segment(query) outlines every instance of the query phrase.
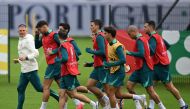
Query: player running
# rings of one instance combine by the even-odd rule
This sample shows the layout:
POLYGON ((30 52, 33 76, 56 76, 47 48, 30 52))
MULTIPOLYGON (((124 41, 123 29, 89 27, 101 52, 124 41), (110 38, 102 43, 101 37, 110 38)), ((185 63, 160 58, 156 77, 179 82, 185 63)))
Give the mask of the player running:
POLYGON ((96 96, 100 104, 103 108, 104 109, 108 109, 109 107, 109 99, 100 89, 96 87, 96 85, 99 81, 102 85, 103 84, 106 94, 110 93, 108 92, 109 90, 107 82, 108 81, 107 78, 109 72, 107 68, 106 70, 103 65, 103 61, 107 61, 107 42, 104 37, 103 35, 105 35, 101 32, 102 22, 99 20, 92 20, 91 23, 91 31, 93 34, 92 39, 93 37, 93 50, 90 48, 86 48, 86 52, 93 55, 94 61, 93 63, 87 63, 83 66, 94 66, 94 69, 90 75, 90 77, 87 84, 87 88, 96 96))
POLYGON ((104 36, 109 43, 108 45, 107 43, 108 49, 108 58, 109 62, 104 61, 104 65, 105 67, 110 69, 110 74, 108 75, 109 85, 109 92, 108 96, 110 101, 111 108, 109 109, 120 109, 116 106, 117 104, 117 99, 115 98, 124 99, 134 99, 142 101, 143 103, 146 102, 146 96, 144 95, 138 95, 127 93, 122 93, 122 87, 125 76, 125 66, 126 60, 124 50, 124 46, 115 38, 116 34, 116 30, 112 27, 106 27, 105 26, 104 31, 105 36, 104 36))
MULTIPOLYGON (((133 56, 135 57, 136 69, 131 75, 127 83, 127 88, 129 92, 130 93, 135 94, 134 88, 136 84, 136 83, 140 83, 146 90, 149 95, 158 105, 160 109, 166 109, 162 102, 161 101, 159 97, 155 91, 153 87, 152 74, 153 76, 153 64, 152 59, 150 55, 150 51, 148 41, 143 35, 138 32, 138 28, 136 26, 132 25, 130 26, 129 26, 127 31, 130 37, 136 41, 134 52, 127 51, 127 55, 133 56)), ((139 100, 135 100, 136 105, 136 109, 142 109, 141 104, 140 106, 139 100)))
POLYGON ((79 75, 80 74, 78 70, 78 65, 76 53, 73 46, 67 39, 67 36, 69 35, 65 35, 64 31, 60 30, 59 33, 59 38, 61 42, 61 44, 59 50, 59 57, 55 58, 56 63, 57 62, 61 62, 61 71, 60 88, 60 99, 59 103, 60 109, 64 109, 63 108, 65 104, 65 96, 66 92, 71 98, 76 98, 82 101, 91 105, 93 109, 97 109, 97 106, 95 102, 91 100, 87 97, 84 95, 77 93, 77 92, 76 88, 80 86, 79 81, 77 79, 77 75, 79 75))
MULTIPOLYGON (((153 21, 146 21, 144 25, 144 31, 150 35, 149 43, 151 52, 151 56, 153 56, 154 67, 153 80, 156 82, 161 81, 163 83, 167 90, 171 92, 178 101, 180 105, 180 109, 188 109, 188 105, 186 104, 181 96, 179 91, 178 90, 174 85, 172 82, 171 75, 169 72, 169 64, 170 64, 167 52, 167 48, 168 49, 170 45, 156 32, 155 27, 155 22, 153 21)), ((154 109, 154 102, 151 98, 150 101, 149 109, 154 109)))
MULTIPOLYGON (((49 100, 49 90, 51 85, 54 79, 59 87, 60 72, 61 68, 61 67, 60 63, 56 63, 55 61, 56 55, 57 57, 58 53, 50 55, 50 51, 57 49, 59 47, 60 43, 58 34, 53 31, 48 27, 48 23, 45 21, 39 21, 37 25, 37 27, 39 31, 36 32, 35 41, 35 46, 38 50, 41 46, 43 46, 44 52, 48 66, 47 66, 44 78, 43 89, 43 101, 40 109, 46 109, 48 98, 49 100), (39 34, 40 32, 42 36, 40 38, 40 34, 39 34)), ((72 100, 76 103, 74 104, 79 104, 77 103, 81 102, 76 99, 74 99, 72 100)), ((64 108, 67 109, 67 105, 66 104, 64 108)), ((67 100, 67 96, 65 96, 66 101, 67 100)), ((78 108, 78 105, 77 106, 78 108)))
MULTIPOLYGON (((21 23, 18 27, 19 36, 18 49, 18 53, 19 57, 18 59, 14 59, 14 63, 20 63, 21 65, 21 70, 19 82, 17 89, 18 93, 18 102, 17 109, 23 109, 23 106, 25 98, 25 91, 28 84, 30 82, 37 92, 42 92, 43 90, 43 88, 41 84, 40 79, 37 73, 38 69, 38 64, 36 60, 37 56, 38 58, 39 53, 37 49, 35 49, 34 38, 31 34, 27 34, 27 29, 26 25, 22 24, 21 23)), ((56 99, 57 101, 59 100, 59 96, 54 91, 50 90, 50 95, 56 99)))

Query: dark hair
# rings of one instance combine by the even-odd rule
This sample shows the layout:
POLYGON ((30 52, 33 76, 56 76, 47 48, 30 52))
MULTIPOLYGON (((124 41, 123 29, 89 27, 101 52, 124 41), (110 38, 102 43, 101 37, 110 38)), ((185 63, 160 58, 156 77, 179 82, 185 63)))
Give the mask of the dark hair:
POLYGON ((150 20, 151 21, 144 22, 146 23, 154 29, 156 28, 156 25, 154 21, 150 20))
POLYGON ((21 24, 17 27, 19 28, 20 27, 25 27, 26 29, 26 25, 25 24, 21 24))
POLYGON ((90 21, 94 23, 94 24, 99 26, 99 29, 101 29, 103 25, 103 22, 101 20, 97 19, 90 21))
POLYGON ((65 29, 68 30, 69 33, 70 29, 70 25, 66 23, 60 23, 59 26, 61 26, 65 29))
POLYGON ((114 37, 115 39, 116 33, 116 29, 110 26, 106 27, 104 27, 104 31, 111 34, 113 38, 114 37))
POLYGON ((49 26, 48 25, 48 22, 44 20, 42 20, 38 22, 36 26, 36 28, 39 28, 45 25, 49 26))

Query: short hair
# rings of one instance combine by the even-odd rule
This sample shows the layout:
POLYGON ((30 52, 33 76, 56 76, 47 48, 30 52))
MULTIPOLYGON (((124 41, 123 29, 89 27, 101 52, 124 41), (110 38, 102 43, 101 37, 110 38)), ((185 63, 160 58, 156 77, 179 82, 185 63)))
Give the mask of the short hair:
POLYGON ((146 23, 154 29, 156 28, 156 26, 155 21, 151 20, 149 21, 144 22, 146 23))
POLYGON ((127 28, 127 32, 133 32, 138 30, 137 26, 133 25, 131 25, 127 28))
POLYGON ((48 22, 44 20, 42 20, 38 22, 36 26, 36 28, 39 28, 45 25, 49 26, 48 25, 48 22))
POLYGON ((90 21, 94 23, 94 24, 99 26, 99 29, 101 29, 103 25, 103 22, 101 20, 97 19, 90 21))
POLYGON ((70 29, 70 25, 67 23, 61 23, 58 25, 63 27, 63 28, 68 30, 69 33, 70 29))
POLYGON ((104 27, 104 31, 111 34, 113 38, 114 37, 115 39, 116 35, 116 29, 110 26, 106 27, 104 27))
POLYGON ((21 24, 17 27, 19 28, 22 27, 26 28, 26 25, 25 24, 21 24))

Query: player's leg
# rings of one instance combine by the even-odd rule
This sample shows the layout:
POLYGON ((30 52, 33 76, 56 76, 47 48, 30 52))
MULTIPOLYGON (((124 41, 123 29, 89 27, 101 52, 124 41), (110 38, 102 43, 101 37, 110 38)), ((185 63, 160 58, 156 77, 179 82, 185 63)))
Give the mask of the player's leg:
MULTIPOLYGON (((31 75, 29 79, 31 83, 37 92, 43 92, 43 87, 40 81, 40 79, 37 73, 37 71, 33 71, 31 74, 31 75)), ((50 89, 50 96, 51 96, 58 101, 59 101, 59 95, 57 93, 50 89)))
POLYGON ((102 91, 98 88, 97 89, 96 85, 98 82, 99 78, 97 72, 98 74, 97 69, 94 69, 90 75, 90 77, 87 83, 87 87, 89 91, 90 91, 95 95, 99 102, 102 107, 106 106, 105 105, 105 103, 103 99, 102 98, 104 95, 102 91))
POLYGON ((89 99, 89 98, 82 94, 77 93, 76 89, 72 90, 67 90, 67 94, 72 98, 75 98, 86 103, 90 104, 93 108, 93 109, 97 109, 95 108, 97 107, 95 102, 89 99))
POLYGON ((83 86, 80 86, 76 88, 77 92, 88 93, 89 93, 89 89, 88 91, 87 87, 83 86))
POLYGON ((27 78, 27 74, 25 74, 21 73, 20 76, 19 83, 17 87, 18 95, 18 102, 17 109, 23 109, 23 105, 25 98, 25 91, 27 86, 29 82, 29 80, 27 78))
POLYGON ((60 89, 59 92, 59 109, 66 109, 62 107, 65 107, 66 103, 66 98, 67 100, 66 95, 66 90, 64 89, 60 89))
POLYGON ((141 75, 141 83, 143 87, 145 87, 146 90, 150 97, 154 100, 157 105, 158 103, 159 108, 162 109, 166 109, 162 102, 161 101, 158 95, 155 91, 153 87, 153 71, 148 71, 146 72, 142 72, 141 75))
MULTIPOLYGON (((165 83, 165 85, 166 89, 172 93, 173 95, 178 101, 180 105, 180 107, 184 107, 188 107, 181 96, 180 93, 177 88, 173 85, 172 80, 171 82, 165 83)), ((185 109, 186 109, 187 108, 185 108, 185 109)))
POLYGON ((186 105, 180 94, 180 93, 177 88, 173 85, 170 72, 169 71, 169 65, 164 65, 166 66, 162 65, 156 65, 155 68, 155 72, 158 76, 159 78, 165 86, 167 90, 171 92, 174 97, 179 101, 180 107, 186 107, 186 105))
POLYGON ((77 76, 69 75, 67 75, 63 77, 65 85, 65 87, 64 88, 68 91, 66 91, 68 95, 72 98, 80 100, 84 102, 92 105, 94 109, 96 108, 96 103, 90 100, 89 98, 82 94, 77 93, 77 92, 76 88, 80 86, 79 82, 77 78, 77 76))
POLYGON ((109 83, 108 85, 109 81, 109 77, 110 71, 109 69, 105 69, 104 67, 100 67, 99 69, 98 67, 98 73, 97 73, 99 77, 97 78, 99 78, 99 82, 103 85, 103 88, 105 93, 103 97, 101 98, 104 100, 105 104, 104 108, 106 109, 110 107, 110 101, 108 96, 107 96, 109 93, 110 89, 109 88, 109 83))
MULTIPOLYGON (((132 94, 136 94, 136 93, 134 89, 136 85, 136 83, 139 83, 139 73, 141 72, 137 71, 134 71, 136 72, 133 72, 129 78, 129 80, 127 82, 127 88, 128 92, 132 94)), ((136 108, 137 109, 142 109, 142 108, 141 104, 139 100, 134 99, 135 104, 136 108)))
MULTIPOLYGON (((155 71, 153 73, 153 84, 154 86, 152 87, 156 87, 156 86, 158 82, 159 81, 160 81, 159 77, 155 71)), ((154 109, 155 105, 155 103, 153 99, 152 100, 151 96, 149 96, 149 107, 148 105, 149 108, 147 109, 154 109)))
POLYGON ((53 79, 44 79, 43 84, 43 90, 42 103, 40 109, 46 109, 48 100, 49 100, 50 92, 50 87, 53 81, 53 79))
POLYGON ((108 96, 110 101, 110 105, 111 109, 116 109, 116 105, 117 103, 116 100, 117 102, 116 97, 115 95, 117 88, 113 87, 115 86, 110 86, 109 88, 110 90, 108 96))

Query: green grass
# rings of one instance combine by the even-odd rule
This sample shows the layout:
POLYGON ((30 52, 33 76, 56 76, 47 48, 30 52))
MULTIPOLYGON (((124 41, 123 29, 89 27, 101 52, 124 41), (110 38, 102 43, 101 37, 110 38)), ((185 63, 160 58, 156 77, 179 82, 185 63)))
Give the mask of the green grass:
MULTIPOLYGON (((19 77, 20 69, 20 65, 16 65, 11 62, 10 66, 11 68, 11 83, 9 84, 7 83, 6 76, 0 76, 0 109, 15 109, 17 105, 17 86, 19 77)), ((86 47, 91 47, 92 43, 91 44, 91 39, 87 38, 75 38, 76 41, 81 49, 83 54, 80 58, 79 64, 79 68, 82 74, 77 78, 80 80, 81 85, 86 85, 88 78, 89 75, 92 69, 90 68, 83 68, 82 66, 84 62, 88 61, 92 61, 91 56, 86 54, 84 50, 85 50, 86 47)), ((41 102, 42 94, 35 91, 31 84, 29 84, 26 91, 26 96, 25 100, 24 109, 39 109, 41 102)), ((165 89, 162 84, 157 86, 156 90, 160 96, 160 97, 167 108, 168 109, 178 109, 179 107, 178 103, 171 94, 167 91, 165 89)), ((189 91, 190 93, 190 88, 189 84, 175 84, 176 86, 179 90, 187 103, 190 103, 190 96, 189 91)), ((41 79, 41 83, 43 81, 43 77, 46 66, 44 55, 42 51, 42 49, 40 49, 40 55, 38 59, 39 65, 39 74, 41 79)), ((10 46, 11 48, 10 55, 11 60, 17 57, 17 47, 18 39, 16 38, 11 38, 10 41, 10 46)), ((49 101, 48 105, 48 109, 57 109, 58 107, 58 103, 52 98, 50 98, 49 101)), ((125 100, 125 108, 123 109, 135 109, 134 104, 132 100, 125 100)), ((143 89, 139 84, 136 88, 137 93, 141 94, 142 93, 146 93, 145 89, 143 89)), ((74 103, 70 100, 69 101, 68 109, 75 109, 74 107, 74 103)), ((52 89, 56 90, 57 92, 58 88, 54 82, 52 85, 52 89)), ((95 100, 95 96, 91 95, 88 94, 86 95, 95 100)), ((90 109, 91 107, 87 104, 86 103, 85 108, 86 109, 90 109)), ((125 86, 124 88, 123 92, 126 92, 125 86)), ((157 107, 156 105, 156 109, 158 109, 157 107)))

